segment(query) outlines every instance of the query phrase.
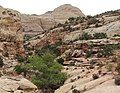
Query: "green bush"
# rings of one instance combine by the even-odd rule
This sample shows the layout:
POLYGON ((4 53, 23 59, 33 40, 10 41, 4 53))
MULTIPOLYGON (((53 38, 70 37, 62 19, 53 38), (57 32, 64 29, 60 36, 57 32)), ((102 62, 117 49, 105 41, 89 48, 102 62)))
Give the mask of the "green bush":
POLYGON ((88 58, 92 56, 93 52, 92 50, 88 51, 86 53, 86 58, 88 58))
POLYGON ((54 60, 55 58, 55 56, 54 55, 49 53, 45 53, 45 54, 41 56, 33 55, 28 58, 28 62, 30 62, 26 64, 25 68, 29 71, 34 71, 34 73, 30 75, 32 79, 32 82, 40 88, 43 89, 56 89, 63 84, 65 80, 67 77, 65 73, 61 73, 62 67, 59 63, 54 60))
POLYGON ((107 38, 107 34, 105 33, 95 33, 94 35, 93 33, 93 38, 96 39, 100 39, 107 38))
POLYGON ((70 21, 68 22, 72 22, 77 18, 71 17, 68 19, 70 21))
POLYGON ((114 37, 120 37, 120 34, 114 34, 113 38, 114 37))
POLYGON ((24 62, 26 59, 20 55, 18 54, 17 53, 15 58, 20 62, 24 62))
POLYGON ((87 17, 87 19, 94 18, 90 15, 87 15, 86 19, 87 17))
POLYGON ((63 65, 64 61, 64 59, 60 57, 60 58, 57 59, 57 62, 63 65))
POLYGON ((33 37, 29 35, 24 35, 24 41, 27 41, 31 39, 33 37))
POLYGON ((82 37, 81 35, 80 40, 88 40, 93 38, 91 34, 84 32, 83 31, 82 37))
POLYGON ((99 57, 107 57, 111 55, 113 55, 113 50, 114 48, 110 45, 106 45, 102 47, 98 54, 99 54, 99 57))
POLYGON ((17 73, 17 74, 21 74, 23 71, 25 74, 26 69, 20 65, 16 65, 14 69, 17 73))
POLYGON ((61 41, 57 42, 56 43, 51 45, 47 45, 43 47, 42 48, 35 51, 36 54, 40 56, 42 56, 44 54, 49 52, 55 54, 57 56, 61 55, 60 54, 60 52, 58 48, 56 47, 59 46, 61 43, 61 41))
POLYGON ((73 88, 72 93, 80 93, 80 91, 76 89, 74 89, 73 88))
POLYGON ((80 23, 83 23, 85 19, 86 18, 80 16, 76 18, 76 21, 80 23))

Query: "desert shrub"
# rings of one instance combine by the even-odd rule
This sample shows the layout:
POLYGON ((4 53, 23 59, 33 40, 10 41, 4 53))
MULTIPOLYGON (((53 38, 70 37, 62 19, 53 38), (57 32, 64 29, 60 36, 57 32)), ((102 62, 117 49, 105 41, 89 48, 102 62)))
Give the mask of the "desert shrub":
POLYGON ((86 18, 80 16, 76 18, 76 21, 80 22, 78 23, 83 23, 85 19, 86 18))
POLYGON ((87 15, 86 19, 87 17, 87 19, 94 18, 90 15, 87 15))
POLYGON ((29 35, 24 35, 24 41, 27 41, 31 38, 33 37, 29 35))
POLYGON ((4 65, 2 57, 0 55, 0 67, 2 67, 4 65))
POLYGON ((116 76, 118 77, 115 77, 115 81, 114 81, 116 85, 120 85, 120 76, 116 76))
POLYGON ((63 26, 63 27, 65 31, 69 31, 69 32, 73 31, 72 27, 69 25, 65 26, 63 26))
POLYGON ((69 66, 75 66, 75 62, 70 62, 69 66))
POLYGON ((100 50, 97 54, 98 59, 99 58, 103 56, 100 50))
POLYGON ((80 40, 87 40, 92 39, 92 35, 88 33, 84 32, 80 38, 80 40))
POLYGON ((86 52, 86 58, 88 58, 92 56, 93 55, 93 51, 91 50, 90 50, 86 52))
POLYGON ((94 35, 93 33, 93 38, 96 39, 100 39, 107 38, 107 34, 105 33, 95 33, 94 35))
POLYGON ((120 34, 114 34, 113 38, 114 37, 120 37, 120 34))
POLYGON ((45 54, 41 56, 33 55, 28 58, 28 62, 30 62, 26 64, 25 67, 27 70, 28 71, 34 71, 34 73, 30 75, 32 79, 32 82, 40 88, 44 90, 44 89, 48 90, 46 89, 53 89, 53 90, 58 88, 58 87, 62 85, 67 77, 66 74, 61 72, 62 67, 59 63, 54 60, 55 59, 55 55, 54 54, 46 53, 45 54))
POLYGON ((120 43, 116 44, 109 45, 112 49, 117 50, 115 49, 120 49, 120 43))
POLYGON ((21 74, 23 71, 25 74, 26 70, 23 66, 19 65, 16 65, 14 69, 17 73, 17 74, 21 74))
POLYGON ((42 56, 44 54, 49 52, 55 54, 57 56, 61 55, 60 54, 60 51, 57 47, 61 45, 62 43, 62 41, 60 40, 54 44, 50 45, 47 45, 43 47, 42 48, 35 51, 36 54, 40 56, 42 56))
POLYGON ((99 75, 98 74, 94 74, 92 75, 93 79, 94 80, 99 78, 99 75))
POLYGON ((57 62, 63 65, 64 61, 64 59, 60 57, 60 58, 57 59, 57 62))
POLYGON ((20 62, 24 62, 26 60, 25 57, 22 56, 18 54, 16 54, 15 58, 20 62))
POLYGON ((71 17, 67 19, 70 21, 68 22, 72 22, 76 19, 74 17, 71 17))
POLYGON ((111 55, 113 55, 113 50, 114 48, 113 47, 109 45, 105 45, 105 47, 104 45, 98 53, 99 55, 97 56, 102 57, 107 57, 111 55))
POLYGON ((80 91, 76 89, 74 89, 73 88, 72 93, 80 93, 80 91))

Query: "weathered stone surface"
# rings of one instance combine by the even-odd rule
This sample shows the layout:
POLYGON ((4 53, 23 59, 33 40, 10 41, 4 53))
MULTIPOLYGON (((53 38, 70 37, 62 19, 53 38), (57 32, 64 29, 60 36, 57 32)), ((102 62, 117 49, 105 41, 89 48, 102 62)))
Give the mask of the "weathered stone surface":
POLYGON ((110 80, 109 80, 102 84, 96 87, 95 88, 85 92, 83 93, 119 93, 120 91, 120 86, 116 86, 114 83, 114 79, 110 80))
POLYGON ((95 33, 101 33, 99 32, 107 33, 107 34, 109 37, 114 35, 115 34, 120 34, 120 21, 116 21, 111 23, 110 23, 101 27, 95 28, 91 28, 83 30, 83 32, 87 32, 92 34, 95 33))
POLYGON ((9 92, 19 93, 23 92, 24 93, 37 93, 37 87, 32 83, 26 79, 22 77, 18 76, 19 77, 16 77, 2 76, 0 79, 0 83, 1 81, 0 86, 0 93, 11 93, 9 92))

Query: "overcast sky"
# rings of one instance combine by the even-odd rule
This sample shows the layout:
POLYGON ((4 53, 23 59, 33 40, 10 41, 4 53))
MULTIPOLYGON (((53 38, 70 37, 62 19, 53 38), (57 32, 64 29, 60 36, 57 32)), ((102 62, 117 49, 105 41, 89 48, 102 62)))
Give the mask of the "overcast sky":
POLYGON ((7 8, 11 8, 17 10, 22 13, 31 14, 42 14, 48 11, 50 11, 59 6, 63 4, 72 4, 72 5, 77 7, 81 9, 85 15, 93 15, 101 13, 109 10, 113 10, 120 9, 120 0, 0 0, 0 5, 7 8))

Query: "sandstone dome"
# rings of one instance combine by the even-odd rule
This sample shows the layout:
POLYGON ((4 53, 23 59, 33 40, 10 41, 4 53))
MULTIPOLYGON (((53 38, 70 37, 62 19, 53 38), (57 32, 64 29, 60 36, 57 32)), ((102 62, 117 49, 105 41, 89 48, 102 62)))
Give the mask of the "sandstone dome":
POLYGON ((58 7, 55 9, 54 10, 52 13, 52 16, 57 20, 66 20, 70 17, 74 17, 83 16, 84 17, 85 16, 80 9, 69 4, 66 4, 62 5, 58 7))

